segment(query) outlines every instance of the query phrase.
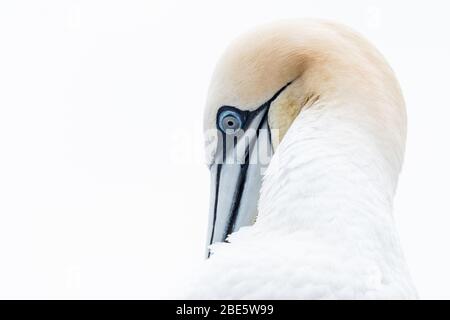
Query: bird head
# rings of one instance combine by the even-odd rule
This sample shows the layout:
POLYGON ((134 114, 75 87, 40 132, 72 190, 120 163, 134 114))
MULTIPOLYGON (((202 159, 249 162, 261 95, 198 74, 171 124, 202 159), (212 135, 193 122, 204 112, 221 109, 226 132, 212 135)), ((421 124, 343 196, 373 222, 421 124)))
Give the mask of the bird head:
MULTIPOLYGON (((341 100, 362 99, 366 93, 381 83, 389 82, 393 91, 386 94, 395 99, 403 99, 396 88, 396 81, 390 69, 375 49, 363 39, 345 27, 328 22, 308 21, 288 21, 267 25, 251 31, 239 37, 227 48, 217 64, 210 83, 204 117, 207 162, 211 172, 210 210, 207 245, 226 241, 228 235, 243 227, 254 223, 258 214, 258 202, 265 169, 269 165, 278 146, 294 120, 301 112, 319 101, 324 104, 341 100)), ((370 112, 377 113, 378 109, 374 107, 370 112)), ((207 249, 208 258, 211 252, 207 249)))

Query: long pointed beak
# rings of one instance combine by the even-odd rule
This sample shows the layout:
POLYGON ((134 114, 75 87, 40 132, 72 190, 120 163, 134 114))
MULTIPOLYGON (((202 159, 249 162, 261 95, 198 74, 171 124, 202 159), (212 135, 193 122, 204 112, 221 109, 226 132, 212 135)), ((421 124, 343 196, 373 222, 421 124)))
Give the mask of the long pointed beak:
POLYGON ((267 120, 268 107, 255 112, 243 135, 230 140, 224 138, 216 153, 216 161, 211 167, 211 186, 210 209, 206 255, 209 257, 211 253, 209 246, 214 243, 226 241, 227 236, 242 227, 251 225, 255 222, 257 215, 257 207, 261 185, 263 171, 270 161, 272 154, 271 136, 267 120))

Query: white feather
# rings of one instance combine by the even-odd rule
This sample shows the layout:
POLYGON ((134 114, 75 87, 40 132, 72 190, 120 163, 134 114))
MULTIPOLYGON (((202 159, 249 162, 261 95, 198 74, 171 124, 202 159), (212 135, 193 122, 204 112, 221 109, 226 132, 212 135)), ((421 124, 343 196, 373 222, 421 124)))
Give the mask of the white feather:
POLYGON ((382 123, 363 124, 353 121, 350 106, 327 108, 318 104, 301 113, 294 122, 279 146, 266 174, 262 189, 258 219, 254 226, 244 228, 229 237, 229 243, 215 244, 213 248, 214 254, 205 264, 193 284, 189 297, 213 299, 283 299, 334 299, 417 298, 403 257, 392 217, 392 203, 399 168, 392 167, 397 161, 385 157, 391 150, 379 150, 383 146, 373 139, 374 134, 370 129, 376 130, 382 123))

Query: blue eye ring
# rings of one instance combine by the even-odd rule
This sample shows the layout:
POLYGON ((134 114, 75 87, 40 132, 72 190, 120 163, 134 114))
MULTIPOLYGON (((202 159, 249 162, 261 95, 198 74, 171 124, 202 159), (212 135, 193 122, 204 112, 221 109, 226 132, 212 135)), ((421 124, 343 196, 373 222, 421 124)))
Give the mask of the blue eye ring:
POLYGON ((230 134, 234 133, 239 130, 242 129, 243 125, 243 120, 240 113, 236 111, 228 109, 226 109, 219 113, 218 120, 218 125, 221 130, 225 133, 230 134))

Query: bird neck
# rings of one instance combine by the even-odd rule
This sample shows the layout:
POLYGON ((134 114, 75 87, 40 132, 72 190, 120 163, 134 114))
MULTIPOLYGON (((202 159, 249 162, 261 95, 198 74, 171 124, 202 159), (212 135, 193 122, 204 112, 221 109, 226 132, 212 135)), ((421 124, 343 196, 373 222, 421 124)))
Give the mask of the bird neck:
POLYGON ((365 235, 364 245, 370 246, 382 244, 384 248, 399 248, 392 216, 392 206, 403 150, 394 151, 395 144, 386 135, 378 134, 380 123, 357 115, 362 106, 357 104, 329 105, 319 103, 299 113, 275 152, 274 157, 265 174, 260 197, 258 223, 270 225, 273 232, 299 231, 312 232, 320 238, 327 237, 331 241, 339 242, 343 239, 360 239, 361 234, 365 235))

